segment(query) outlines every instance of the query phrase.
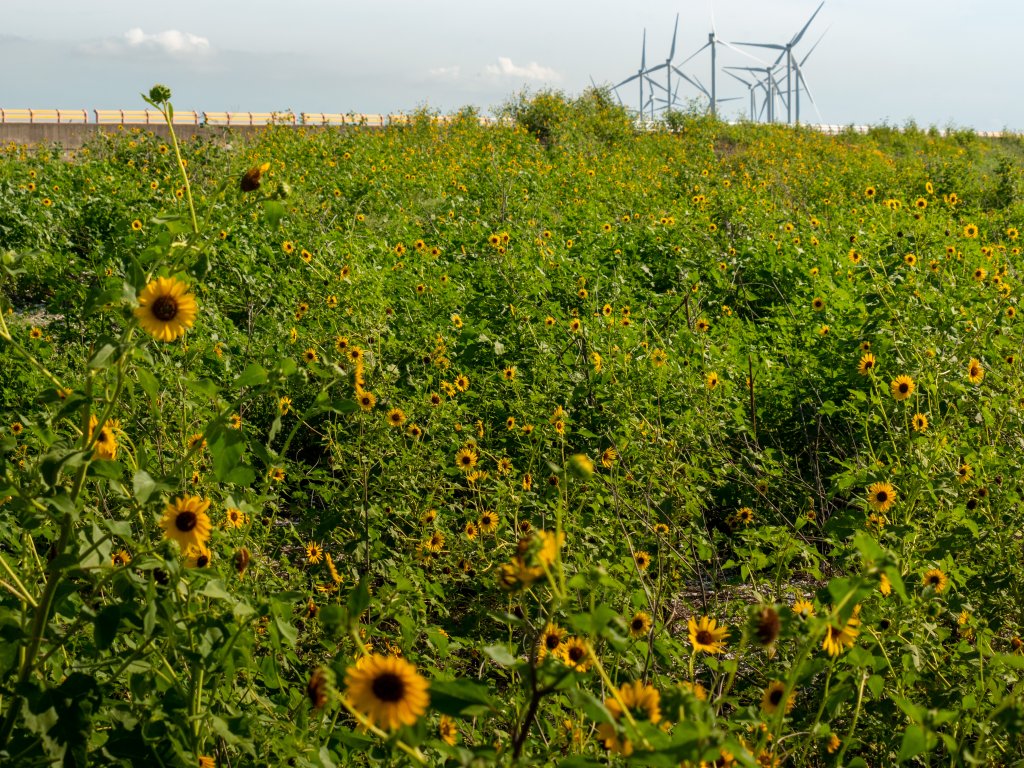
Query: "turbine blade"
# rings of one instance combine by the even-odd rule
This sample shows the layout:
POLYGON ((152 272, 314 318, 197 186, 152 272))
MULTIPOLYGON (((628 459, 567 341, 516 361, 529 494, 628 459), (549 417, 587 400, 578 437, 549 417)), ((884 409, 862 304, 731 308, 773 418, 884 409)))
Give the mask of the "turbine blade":
POLYGON ((822 0, 818 7, 805 24, 803 28, 796 34, 788 45, 792 46, 796 45, 804 35, 808 28, 822 8, 824 4, 824 0, 822 0))
POLYGON ((760 47, 781 50, 785 50, 787 46, 776 44, 745 42, 734 41, 730 45, 745 46, 760 47))
POLYGON ((813 104, 816 106, 816 102, 810 89, 802 73, 802 71, 797 65, 796 72, 799 85, 802 84, 805 91, 813 104))
POLYGON ((639 77, 640 77, 640 73, 631 76, 617 84, 612 87, 616 89, 622 86, 631 82, 639 77))
POLYGON ((813 52, 825 36, 829 30, 831 25, 823 32, 823 33, 814 44, 799 63, 801 67, 813 52))
POLYGON ((685 60, 681 62, 679 66, 683 66, 711 45, 709 41, 702 46, 694 53, 685 60))
POLYGON ((643 33, 642 57, 641 64, 641 70, 644 70, 646 67, 646 28, 644 28, 643 33))
POLYGON ((671 61, 674 57, 674 51, 675 51, 679 19, 679 13, 677 13, 675 21, 675 26, 673 34, 669 57, 668 60, 671 61))
POLYGON ((751 83, 739 76, 728 70, 728 68, 724 68, 725 73, 731 77, 749 87, 751 87, 751 83))
POLYGON ((717 40, 718 43, 725 46, 731 50, 753 60, 757 61, 758 63, 765 64, 762 60, 750 53, 736 47, 732 44, 723 40, 717 40))

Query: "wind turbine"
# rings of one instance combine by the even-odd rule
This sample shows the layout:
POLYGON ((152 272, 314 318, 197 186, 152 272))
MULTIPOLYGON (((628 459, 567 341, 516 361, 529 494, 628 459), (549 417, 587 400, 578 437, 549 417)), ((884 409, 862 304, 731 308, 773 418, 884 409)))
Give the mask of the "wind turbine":
POLYGON ((788 104, 786 99, 782 95, 780 87, 773 74, 774 65, 764 65, 760 67, 725 67, 724 70, 730 75, 732 70, 739 70, 757 74, 763 77, 763 81, 759 79, 755 85, 763 88, 766 92, 765 103, 767 111, 767 122, 775 123, 775 104, 776 98, 782 98, 784 103, 788 104))
MULTIPOLYGON (((795 96, 795 120, 798 125, 800 121, 800 89, 801 83, 806 91, 817 113, 817 106, 809 87, 806 82, 802 69, 804 64, 827 33, 829 28, 826 28, 825 32, 818 39, 810 49, 799 62, 793 61, 793 65, 796 72, 797 80, 797 84, 795 96)), ((820 112, 818 112, 819 122, 822 122, 820 112)))
MULTIPOLYGON (((717 37, 716 27, 712 10, 712 30, 708 35, 708 41, 679 65, 681 67, 710 47, 711 51, 711 68, 710 91, 698 82, 694 84, 710 99, 710 110, 713 117, 717 115, 717 107, 719 100, 717 96, 717 81, 716 77, 717 71, 717 46, 722 45, 738 53, 761 63, 759 59, 735 47, 731 44, 717 37)), ((676 73, 686 77, 680 70, 676 69, 676 73)), ((689 77, 685 78, 692 82, 689 77)))
MULTIPOLYGON (((647 76, 648 71, 646 65, 646 28, 643 32, 642 56, 640 68, 636 74, 632 75, 613 87, 617 92, 617 89, 635 80, 638 80, 639 91, 638 110, 638 117, 642 119, 644 111, 646 105, 644 99, 644 80, 647 76)), ((653 91, 651 97, 653 100, 653 91)))
POLYGON ((786 61, 786 87, 787 123, 792 123, 793 119, 792 110, 793 103, 792 94, 792 73, 794 68, 793 49, 803 36, 814 19, 820 11, 824 4, 823 0, 801 29, 786 44, 741 42, 736 42, 735 45, 740 45, 773 49, 782 51, 773 65, 773 69, 784 57, 786 61))
POLYGON ((763 88, 763 84, 757 80, 751 82, 733 73, 728 66, 722 70, 728 75, 746 86, 748 90, 749 100, 749 118, 751 122, 757 122, 757 117, 756 100, 755 89, 759 87, 763 88))

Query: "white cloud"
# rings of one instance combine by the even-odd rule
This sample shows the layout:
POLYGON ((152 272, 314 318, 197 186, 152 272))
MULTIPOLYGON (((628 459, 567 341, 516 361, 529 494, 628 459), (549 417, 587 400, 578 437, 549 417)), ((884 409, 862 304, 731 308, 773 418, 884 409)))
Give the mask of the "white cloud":
POLYGON ((456 80, 460 78, 461 73, 461 69, 459 65, 452 65, 454 66, 432 68, 428 70, 428 74, 432 79, 443 80, 456 80))
POLYGON ((128 47, 133 49, 154 50, 174 55, 204 53, 211 50, 209 39, 194 34, 175 30, 167 30, 155 33, 146 33, 140 28, 132 28, 124 34, 124 39, 128 47))
POLYGON ((553 69, 543 66, 536 62, 531 62, 525 66, 515 65, 509 57, 499 57, 497 65, 488 65, 485 69, 485 74, 497 77, 515 78, 542 81, 556 81, 561 79, 561 75, 553 69))

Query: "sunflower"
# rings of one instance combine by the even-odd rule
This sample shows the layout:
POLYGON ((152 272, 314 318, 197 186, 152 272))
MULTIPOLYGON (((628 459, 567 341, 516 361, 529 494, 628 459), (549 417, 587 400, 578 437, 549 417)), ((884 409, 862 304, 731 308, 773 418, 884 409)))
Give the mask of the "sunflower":
POLYGON ((206 755, 201 755, 198 759, 198 768, 216 768, 216 762, 214 758, 206 755))
POLYGON ((936 568, 929 570, 922 575, 922 583, 925 588, 933 588, 936 594, 941 593, 945 590, 948 584, 948 578, 942 570, 936 568))
POLYGON ((608 447, 601 453, 601 463, 604 468, 611 468, 613 465, 617 457, 617 451, 612 447, 608 447))
POLYGON ((812 602, 802 599, 797 599, 794 603, 792 607, 793 612, 802 618, 806 618, 814 615, 814 608, 812 602))
POLYGON ((651 352, 650 359, 652 365, 657 368, 663 366, 667 361, 668 357, 665 351, 659 348, 656 348, 651 352))
POLYGON ((111 564, 115 567, 121 567, 130 564, 132 560, 131 555, 126 550, 122 549, 111 554, 111 564))
POLYGON ((532 489, 533 481, 533 477, 531 473, 524 473, 522 480, 522 489, 525 491, 529 491, 532 489))
POLYGON ((142 221, 136 219, 131 222, 131 229, 134 231, 141 231, 143 227, 142 221))
POLYGON ((307 559, 310 564, 317 564, 323 560, 324 555, 324 551, 321 545, 314 541, 307 544, 304 547, 307 559))
POLYGON ((434 553, 440 552, 443 548, 445 541, 443 534, 438 531, 434 531, 430 537, 423 542, 423 548, 428 551, 434 553))
POLYGON ((393 406, 388 412, 386 418, 389 424, 394 427, 400 427, 406 420, 406 416, 402 409, 393 406))
POLYGON ((857 628, 860 623, 858 616, 859 606, 857 606, 852 614, 847 620, 844 626, 839 627, 832 623, 828 624, 822 646, 823 650, 833 657, 837 657, 846 649, 853 646, 859 632, 857 628))
POLYGON ((916 413, 911 420, 913 430, 917 432, 923 432, 927 430, 929 424, 926 416, 921 413, 916 413))
POLYGON ((815 311, 822 311, 825 306, 825 302, 823 298, 819 297, 815 297, 812 301, 812 309, 815 311))
POLYGON ((963 231, 964 237, 969 239, 973 239, 977 238, 979 232, 978 227, 974 224, 968 224, 964 226, 963 231))
POLYGON ((477 522, 481 532, 487 534, 495 533, 498 527, 500 520, 498 515, 494 512, 486 509, 480 516, 477 522))
POLYGON ((177 542, 183 552, 191 548, 203 548, 210 535, 211 527, 207 512, 211 501, 195 496, 184 496, 167 505, 160 523, 164 531, 165 538, 171 539, 177 542))
POLYGON ((984 370, 979 360, 971 357, 968 367, 968 378, 971 383, 976 385, 981 383, 984 377, 984 370))
POLYGON ((915 388, 915 382, 909 375, 900 375, 891 382, 891 389, 893 397, 898 401, 906 401, 911 395, 915 388))
POLYGON ((591 663, 590 658, 590 652, 585 639, 574 636, 562 641, 559 651, 560 658, 566 665, 579 672, 586 672, 589 668, 591 663))
POLYGON ((511 473, 513 469, 512 460, 508 457, 503 457, 497 461, 497 470, 499 475, 507 475, 511 473))
POLYGON ((978 282, 984 281, 987 276, 987 271, 985 268, 978 266, 974 271, 972 275, 973 279, 978 282))
POLYGON ((699 318, 696 322, 694 326, 697 332, 704 333, 708 332, 710 328, 710 322, 704 318, 699 318))
MULTIPOLYGON (((116 457, 118 447, 116 435, 115 423, 111 420, 107 420, 103 426, 95 436, 93 447, 93 459, 114 461, 116 457)), ((93 433, 98 421, 94 414, 90 419, 89 439, 93 439, 93 433)))
POLYGON ((506 381, 511 381, 515 379, 516 375, 516 368, 513 366, 508 366, 503 369, 503 376, 506 381))
POLYGON ((973 469, 970 464, 965 462, 960 465, 957 471, 957 475, 958 481, 962 484, 967 483, 973 476, 973 469))
POLYGON ((870 507, 876 511, 884 513, 890 508, 897 498, 897 493, 893 486, 887 482, 877 482, 868 487, 868 502, 870 507))
POLYGON ((236 528, 241 528, 247 521, 246 515, 239 509, 235 507, 230 507, 226 509, 226 524, 231 527, 236 528))
POLYGON ((751 507, 742 507, 735 513, 735 520, 745 525, 748 525, 753 522, 755 516, 751 507))
POLYGON ((478 455, 474 449, 470 446, 466 446, 458 451, 455 459, 457 467, 467 472, 477 465, 478 455))
POLYGON ((708 390, 712 390, 716 388, 720 382, 717 372, 709 372, 705 378, 705 384, 708 390))
POLYGON ((479 533, 479 529, 476 524, 472 521, 468 521, 464 527, 464 532, 467 537, 471 540, 475 540, 479 533))
POLYGON ((438 727, 438 734, 441 739, 450 746, 454 746, 458 740, 459 734, 457 723, 454 719, 446 715, 442 715, 438 727))
POLYGON ((903 256, 904 263, 910 266, 914 266, 917 261, 917 257, 912 253, 908 253, 903 256))
POLYGON ((876 194, 876 190, 874 186, 869 186, 864 190, 865 197, 869 198, 873 198, 876 194))
POLYGON ((537 657, 539 661, 543 659, 548 655, 558 655, 567 632, 556 624, 549 622, 545 626, 538 639, 538 652, 537 657))
POLYGON ((470 387, 470 382, 468 376, 461 374, 454 379, 454 387, 461 392, 466 392, 470 387))
POLYGON ((629 634, 635 638, 646 636, 652 627, 652 619, 648 613, 641 611, 637 611, 629 622, 629 634))
POLYGON ((378 727, 392 730, 404 725, 414 725, 426 711, 429 703, 428 681, 418 673, 414 665, 400 657, 374 654, 362 658, 346 672, 346 697, 353 708, 361 712, 378 727))
POLYGON ((410 424, 406 430, 406 434, 410 437, 414 439, 419 439, 423 433, 421 428, 414 423, 410 424))
POLYGON ((287 254, 291 254, 295 250, 295 246, 293 242, 287 240, 282 243, 282 247, 283 251, 287 254))
POLYGON ((360 392, 357 400, 360 407, 363 411, 368 412, 372 411, 376 403, 376 396, 371 392, 363 390, 365 391, 360 392))
POLYGON ((205 568, 210 564, 211 558, 211 552, 204 546, 190 547, 186 552, 186 567, 191 568, 205 568))
POLYGON ((664 523, 657 523, 654 527, 654 531, 658 536, 663 536, 667 535, 671 531, 668 525, 664 523))
POLYGON ((707 616, 703 616, 699 622, 692 616, 688 622, 689 638, 695 652, 702 651, 715 654, 724 652, 725 641, 728 636, 728 630, 725 626, 718 627, 716 619, 711 619, 707 616))
POLYGON ((765 690, 762 698, 761 705, 762 710, 767 714, 774 714, 783 703, 784 696, 785 698, 785 712, 789 713, 794 705, 795 693, 791 692, 789 696, 785 697, 786 684, 780 681, 772 681, 765 690))
POLYGON ((193 325, 197 312, 197 306, 194 296, 187 292, 189 286, 173 277, 161 277, 149 283, 138 297, 139 306, 133 311, 143 329, 157 340, 167 342, 174 341, 193 325))
POLYGON ((650 566, 651 558, 647 552, 642 550, 634 553, 634 560, 637 567, 640 571, 645 571, 650 566))
POLYGON ((660 705, 660 694, 656 688, 641 681, 623 684, 618 691, 618 696, 611 696, 605 699, 604 705, 616 723, 601 723, 598 728, 598 735, 606 749, 628 757, 634 751, 630 739, 620 737, 617 727, 623 716, 623 706, 627 708, 635 721, 645 721, 655 724, 661 720, 660 705))

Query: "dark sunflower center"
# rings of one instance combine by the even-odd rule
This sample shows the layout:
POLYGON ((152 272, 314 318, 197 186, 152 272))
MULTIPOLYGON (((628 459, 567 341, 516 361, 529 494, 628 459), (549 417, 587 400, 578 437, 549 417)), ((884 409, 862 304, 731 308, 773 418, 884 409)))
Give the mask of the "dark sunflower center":
POLYGON ((115 555, 113 559, 114 566, 120 566, 124 565, 124 558, 120 555, 115 555))
POLYGON ((642 618, 634 618, 631 624, 631 629, 635 632, 641 632, 644 628, 644 622, 642 618))
POLYGON ((905 383, 900 383, 899 388, 900 393, 905 394, 907 393, 909 388, 907 384, 905 383))
POLYGON ((485 515, 486 516, 483 516, 481 520, 481 524, 486 527, 491 525, 491 521, 492 522, 490 517, 485 515))
POLYGON ((176 316, 179 308, 177 300, 173 296, 165 295, 161 295, 155 299, 151 306, 151 310, 154 317, 163 322, 168 322, 176 316))
POLYGON ((773 706, 778 706, 782 700, 783 690, 779 689, 773 689, 769 694, 769 700, 773 706))
POLYGON ((928 578, 928 583, 933 586, 937 586, 941 581, 941 580, 937 575, 933 575, 928 578))
POLYGON ((554 650, 560 645, 561 639, 559 635, 552 633, 545 636, 545 644, 548 650, 554 650))
POLYGON ((203 568, 207 566, 209 562, 209 558, 206 554, 202 554, 197 557, 196 561, 196 565, 201 568, 203 568))
POLYGON ((714 637, 708 630, 699 630, 696 634, 696 640, 698 644, 705 645, 711 645, 715 642, 714 637))
POLYGON ((191 531, 196 527, 198 520, 197 515, 191 511, 183 511, 178 513, 175 519, 175 527, 180 531, 186 533, 191 531))
POLYGON ((876 495, 876 501, 879 503, 884 503, 888 500, 888 496, 887 492, 883 491, 879 491, 876 495))
POLYGON ((371 687, 374 695, 378 700, 389 703, 395 703, 403 700, 406 690, 405 682, 396 674, 388 672, 379 675, 374 678, 371 687))
POLYGON ((839 640, 842 634, 842 630, 831 626, 828 627, 829 638, 834 641, 839 640))
POLYGON ((574 646, 570 648, 567 655, 573 662, 577 662, 581 660, 584 656, 584 649, 578 646, 574 646))

